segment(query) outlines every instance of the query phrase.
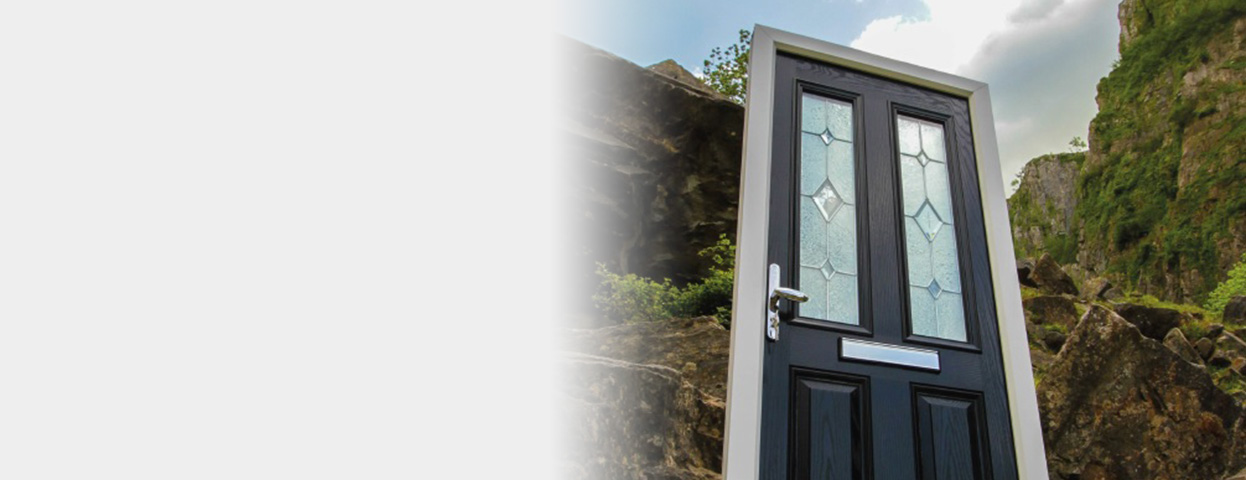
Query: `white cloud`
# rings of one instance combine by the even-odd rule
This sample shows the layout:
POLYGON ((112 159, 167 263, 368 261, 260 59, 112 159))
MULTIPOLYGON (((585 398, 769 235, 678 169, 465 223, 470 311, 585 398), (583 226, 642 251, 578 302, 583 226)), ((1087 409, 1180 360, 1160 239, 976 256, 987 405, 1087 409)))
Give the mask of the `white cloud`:
POLYGON ((872 21, 850 45, 855 48, 942 71, 954 72, 968 62, 990 35, 1007 27, 1009 23, 1008 15, 1020 5, 1018 0, 925 0, 929 15, 925 18, 913 18, 897 16, 872 21))
POLYGON ((1115 57, 1118 29, 1115 0, 1065 0, 985 1, 925 0, 930 13, 926 19, 891 17, 872 21, 850 46, 885 56, 987 82, 991 88, 1002 166, 1002 180, 1006 185, 1030 158, 1046 153, 1066 151, 1072 136, 1086 137, 1088 124, 1097 111, 1094 89, 1099 79, 1106 76, 1115 57))

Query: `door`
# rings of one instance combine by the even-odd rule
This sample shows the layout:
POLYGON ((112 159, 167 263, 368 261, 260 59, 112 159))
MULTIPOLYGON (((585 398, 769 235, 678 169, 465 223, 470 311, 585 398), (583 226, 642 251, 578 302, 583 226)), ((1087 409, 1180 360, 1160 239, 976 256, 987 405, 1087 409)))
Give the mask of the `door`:
POLYGON ((777 340, 766 340, 763 354, 760 465, 762 479, 1015 479, 1017 473, 984 222, 968 105, 966 99, 781 53, 775 58, 774 97, 767 255, 781 285, 798 289, 810 298, 805 303, 780 302, 777 340))

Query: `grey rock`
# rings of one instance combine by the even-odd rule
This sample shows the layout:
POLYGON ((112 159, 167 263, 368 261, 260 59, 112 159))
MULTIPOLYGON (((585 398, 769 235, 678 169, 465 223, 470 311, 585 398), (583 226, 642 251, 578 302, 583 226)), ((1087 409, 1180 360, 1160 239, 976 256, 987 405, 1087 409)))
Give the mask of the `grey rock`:
POLYGON ((1180 329, 1172 328, 1163 339, 1164 346, 1175 353, 1182 359, 1188 362, 1198 365, 1204 365, 1203 359, 1199 355, 1199 354, 1190 343, 1180 329))
POLYGON ((1210 339, 1205 337, 1199 339, 1194 343, 1194 347, 1200 358, 1205 361, 1209 360, 1215 352, 1215 343, 1210 339))
POLYGON ((1246 342, 1245 342, 1235 334, 1225 332, 1215 339, 1217 351, 1222 351, 1231 352, 1237 356, 1246 356, 1246 342))
POLYGON ((1223 311, 1223 321, 1227 323, 1246 323, 1246 296, 1235 296, 1227 303, 1223 311))
POLYGON ((1241 358, 1236 353, 1223 350, 1217 350, 1206 363, 1209 365, 1219 368, 1226 368, 1232 365, 1235 360, 1241 358))
POLYGON ((1042 155, 1029 161, 1023 168, 1017 190, 1008 200, 1010 216, 1013 232, 1014 246, 1019 253, 1026 256, 1035 256, 1047 249, 1046 240, 1050 238, 1064 238, 1071 235, 1076 242, 1076 235, 1074 214, 1078 201, 1075 189, 1078 166, 1065 155, 1042 155))
POLYGON ((1034 261, 1027 259, 1017 261, 1017 274, 1021 285, 1033 288, 1037 288, 1038 284, 1033 281, 1030 276, 1034 269, 1034 261))
POLYGON ((1054 352, 1059 352, 1067 340, 1067 336, 1064 334, 1057 331, 1048 331, 1043 340, 1044 345, 1050 350, 1054 352))
POLYGON ((1065 297, 1054 295, 1046 295, 1029 298, 1023 301, 1023 307, 1028 319, 1037 324, 1047 324, 1060 325, 1071 329, 1076 323, 1078 319, 1076 309, 1072 300, 1065 297))
POLYGON ((1104 293, 1113 287, 1112 283, 1106 278, 1102 277, 1091 277, 1083 284, 1082 293, 1084 297, 1090 300, 1100 299, 1103 298, 1104 293))
POLYGON ((1037 387, 1049 469, 1053 478, 1155 479, 1160 478, 1217 478, 1246 466, 1246 416, 1235 400, 1215 386, 1207 372, 1185 361, 1159 343, 1143 336, 1139 329, 1107 309, 1094 305, 1083 317, 1037 387))
POLYGON ((1141 305, 1124 303, 1113 305, 1116 313, 1140 329, 1143 335, 1156 340, 1162 341, 1165 335, 1172 329, 1180 326, 1182 318, 1180 312, 1170 309, 1145 306, 1141 305))
POLYGON ((1106 300, 1113 301, 1124 298, 1124 294, 1122 290, 1117 287, 1111 287, 1102 294, 1102 298, 1106 300))
POLYGON ((1078 295, 1078 290, 1072 278, 1060 267, 1058 263, 1047 254, 1043 254, 1035 263, 1033 271, 1029 275, 1029 279, 1042 291, 1049 294, 1061 294, 1078 295))

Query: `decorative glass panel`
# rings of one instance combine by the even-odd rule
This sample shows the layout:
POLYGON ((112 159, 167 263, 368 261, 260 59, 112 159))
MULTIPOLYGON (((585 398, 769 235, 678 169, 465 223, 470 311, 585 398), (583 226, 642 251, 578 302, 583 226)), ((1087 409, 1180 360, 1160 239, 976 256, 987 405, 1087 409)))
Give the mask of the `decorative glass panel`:
POLYGON ((949 175, 945 160, 947 156, 942 125, 902 116, 898 120, 898 141, 900 152, 900 169, 902 189, 912 334, 958 341, 966 341, 966 326, 951 198, 949 175))
POLYGON ((810 296, 810 300, 798 307, 802 317, 855 325, 859 324, 857 264, 856 199, 852 104, 806 94, 801 98, 800 177, 799 288, 810 296))

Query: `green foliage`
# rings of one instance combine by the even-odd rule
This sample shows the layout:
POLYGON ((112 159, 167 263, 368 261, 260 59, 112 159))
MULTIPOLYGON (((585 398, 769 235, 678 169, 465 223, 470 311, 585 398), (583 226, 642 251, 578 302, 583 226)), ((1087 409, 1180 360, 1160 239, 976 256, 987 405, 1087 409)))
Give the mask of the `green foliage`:
POLYGON ((1215 312, 1222 312, 1230 299, 1235 296, 1246 295, 1246 254, 1243 254, 1240 261, 1228 272, 1228 277, 1221 283, 1210 293, 1204 306, 1207 310, 1215 312))
POLYGON ((725 49, 717 47, 713 48, 708 59, 704 60, 704 69, 702 79, 708 86, 730 98, 737 103, 743 104, 745 99, 748 74, 747 70, 751 43, 751 33, 747 30, 740 29, 738 43, 729 46, 725 49))
POLYGON ((667 279, 658 282, 629 273, 621 276, 608 270, 603 264, 598 264, 597 274, 602 280, 601 286, 593 297, 593 302, 600 312, 612 321, 627 323, 634 323, 659 320, 670 317, 669 307, 678 290, 667 279))
POLYGON ((712 265, 706 277, 681 288, 673 285, 669 278, 659 282, 633 274, 621 275, 612 272, 599 263, 597 273, 601 280, 598 291, 593 297, 594 304, 603 315, 614 322, 633 323, 663 320, 674 317, 715 316, 724 326, 729 326, 731 319, 731 306, 733 291, 735 246, 726 235, 722 235, 717 243, 700 251, 698 255, 710 261, 712 265))
POLYGON ((1069 142, 1070 148, 1070 153, 1074 153, 1083 151, 1087 148, 1087 144, 1080 136, 1076 136, 1069 142))
MULTIPOLYGON (((1211 61, 1207 46, 1211 42, 1230 42, 1233 22, 1246 16, 1246 4, 1238 0, 1214 0, 1186 3, 1154 18, 1155 25, 1127 46, 1110 75, 1098 84, 1100 111, 1091 124, 1100 161, 1080 173, 1077 184, 1078 205, 1075 214, 1082 228, 1083 247, 1108 249, 1108 272, 1132 280, 1136 284, 1163 285, 1175 272, 1197 270, 1203 274, 1204 284, 1193 287, 1196 298, 1214 288, 1219 264, 1217 245, 1230 233, 1230 224, 1246 212, 1246 195, 1239 185, 1246 180, 1246 166, 1235 160, 1246 144, 1246 126, 1239 129, 1245 119, 1235 115, 1210 125, 1205 119, 1219 112, 1217 104, 1227 91, 1239 91, 1246 86, 1224 85, 1183 96, 1180 88, 1184 74, 1211 61), (1200 145, 1203 158, 1186 158, 1185 165, 1202 165, 1201 170, 1187 176, 1187 184, 1178 189, 1178 171, 1182 164, 1184 131, 1198 122, 1200 130, 1214 132, 1211 142, 1200 145)), ((1238 59, 1229 59, 1218 68, 1234 68, 1238 59)))

